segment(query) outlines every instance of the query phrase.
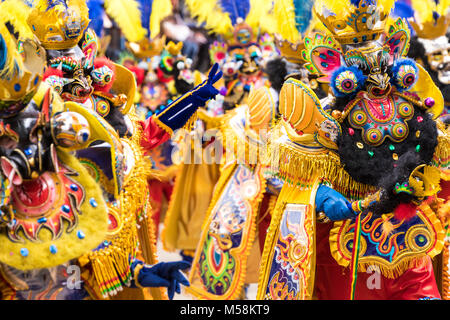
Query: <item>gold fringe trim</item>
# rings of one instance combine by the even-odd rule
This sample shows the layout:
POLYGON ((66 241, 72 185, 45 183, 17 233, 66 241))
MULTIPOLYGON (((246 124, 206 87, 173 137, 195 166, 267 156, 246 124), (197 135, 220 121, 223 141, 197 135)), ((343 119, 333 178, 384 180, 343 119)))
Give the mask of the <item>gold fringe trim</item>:
POLYGON ((429 257, 425 254, 421 254, 416 256, 405 259, 400 262, 396 264, 392 267, 374 263, 373 262, 361 263, 358 264, 358 272, 366 272, 370 266, 372 269, 374 265, 379 269, 381 274, 387 278, 394 279, 400 276, 409 269, 426 265, 429 259, 429 257))
POLYGON ((298 185, 296 186, 309 185, 312 183, 311 177, 317 175, 325 179, 333 185, 333 188, 352 200, 361 199, 376 191, 375 187, 357 182, 347 173, 341 163, 338 155, 332 151, 324 148, 313 148, 302 147, 289 142, 290 141, 282 142, 274 141, 269 144, 268 149, 268 154, 270 158, 271 170, 286 182, 291 185, 298 185))
MULTIPOLYGON (((150 226, 152 222, 148 220, 147 212, 149 208, 147 179, 153 173, 144 156, 139 143, 143 133, 138 130, 139 126, 134 126, 135 130, 131 139, 122 139, 122 143, 128 144, 132 150, 132 156, 134 156, 134 168, 125 179, 123 189, 120 194, 118 200, 120 204, 117 208, 110 208, 117 211, 122 224, 121 229, 106 237, 105 248, 88 253, 82 260, 84 265, 90 261, 95 281, 103 298, 115 296, 118 292, 123 290, 122 283, 128 286, 133 276, 131 272, 131 260, 141 253, 147 263, 156 263, 156 240, 154 236, 154 229, 150 226), (143 221, 147 224, 145 229, 139 226, 143 221)), ((163 297, 161 293, 156 292, 159 298, 163 297)), ((133 121, 133 114, 129 117, 133 121)))

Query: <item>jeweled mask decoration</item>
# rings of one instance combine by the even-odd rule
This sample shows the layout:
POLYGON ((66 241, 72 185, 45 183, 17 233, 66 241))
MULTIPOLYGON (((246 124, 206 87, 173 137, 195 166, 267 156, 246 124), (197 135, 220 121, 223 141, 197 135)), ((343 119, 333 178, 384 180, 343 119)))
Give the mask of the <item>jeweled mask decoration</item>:
POLYGON ((416 81, 428 81, 429 75, 412 60, 405 57, 409 49, 410 35, 406 21, 399 18, 385 29, 386 17, 373 1, 367 0, 352 6, 345 17, 327 16, 315 12, 332 35, 323 35, 319 33, 304 39, 305 48, 302 52, 302 57, 306 62, 305 67, 311 72, 319 75, 318 81, 329 84, 335 97, 335 102, 327 112, 340 123, 342 133, 336 140, 337 150, 345 169, 356 181, 379 187, 386 192, 374 212, 383 213, 392 211, 401 201, 408 202, 415 196, 401 196, 394 199, 393 192, 395 184, 406 181, 414 168, 431 160, 437 143, 437 131, 433 118, 439 115, 443 107, 443 99, 438 90, 424 92, 415 90, 416 81), (433 92, 433 96, 426 96, 429 92, 433 92))

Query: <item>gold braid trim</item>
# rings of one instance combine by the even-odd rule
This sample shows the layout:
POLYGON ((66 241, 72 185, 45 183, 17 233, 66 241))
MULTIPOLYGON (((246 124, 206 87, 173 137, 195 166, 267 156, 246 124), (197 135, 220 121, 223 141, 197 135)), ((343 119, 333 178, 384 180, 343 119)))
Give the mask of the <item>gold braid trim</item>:
MULTIPOLYGON (((215 295, 193 285, 186 287, 186 291, 199 299, 220 300, 234 300, 238 298, 241 293, 246 278, 247 266, 247 260, 255 240, 257 227, 256 219, 258 215, 260 204, 264 196, 266 185, 266 180, 259 165, 257 165, 251 168, 255 176, 259 176, 260 182, 260 189, 258 194, 251 202, 251 214, 248 215, 248 219, 255 221, 251 225, 248 231, 247 245, 244 251, 239 246, 239 252, 232 248, 233 256, 239 260, 240 266, 240 273, 234 277, 238 277, 237 282, 228 289, 226 294, 221 296, 215 295)), ((193 261, 193 266, 189 274, 189 282, 192 283, 197 272, 198 263, 204 242, 209 229, 209 225, 211 222, 213 211, 225 188, 233 177, 238 164, 234 163, 228 167, 227 171, 222 173, 220 178, 215 187, 211 202, 202 225, 202 235, 197 247, 193 261)))

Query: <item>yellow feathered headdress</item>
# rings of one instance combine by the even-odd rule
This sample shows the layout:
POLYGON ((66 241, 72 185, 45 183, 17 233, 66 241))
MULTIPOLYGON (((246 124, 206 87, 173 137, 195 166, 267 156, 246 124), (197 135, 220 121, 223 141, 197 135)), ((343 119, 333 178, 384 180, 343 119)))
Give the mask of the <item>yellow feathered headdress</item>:
POLYGON ((272 33, 275 31, 274 26, 275 21, 271 13, 273 9, 272 1, 262 0, 186 0, 186 4, 193 17, 200 23, 205 23, 205 28, 224 37, 229 39, 233 37, 235 27, 244 23, 252 28, 254 34, 263 33, 272 33))

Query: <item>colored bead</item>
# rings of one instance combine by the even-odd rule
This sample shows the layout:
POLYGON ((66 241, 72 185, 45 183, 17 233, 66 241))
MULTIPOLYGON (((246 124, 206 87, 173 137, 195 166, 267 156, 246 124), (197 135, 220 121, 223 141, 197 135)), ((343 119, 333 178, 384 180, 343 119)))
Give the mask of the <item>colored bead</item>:
POLYGON ((30 148, 26 148, 24 151, 25 155, 29 156, 32 155, 32 150, 30 148))
POLYGON ((420 144, 419 146, 418 144, 416 147, 416 152, 419 152, 421 148, 420 144))
POLYGON ((69 213, 70 211, 70 207, 67 205, 62 205, 61 210, 66 213, 69 213))
POLYGON ((431 97, 427 97, 429 98, 426 98, 424 102, 427 107, 429 107, 429 108, 434 106, 435 102, 435 100, 431 97))
POLYGON ((29 253, 28 249, 24 248, 22 248, 21 250, 20 248, 20 253, 23 257, 27 257, 29 253))
POLYGON ((353 128, 348 128, 348 131, 351 136, 353 136, 355 132, 353 128))
POLYGON ((84 235, 83 231, 79 230, 78 232, 77 230, 77 237, 80 239, 84 239, 85 237, 85 233, 84 235))
POLYGON ((74 191, 78 191, 79 188, 78 187, 76 184, 71 184, 70 187, 71 190, 74 191))
POLYGON ((357 142, 356 144, 359 149, 363 149, 364 147, 364 146, 361 142, 357 142))
POLYGON ((53 254, 57 253, 57 249, 55 245, 50 245, 50 249, 49 247, 51 253, 53 254))
POLYGON ((47 218, 43 217, 41 218, 40 218, 36 221, 39 223, 43 223, 47 222, 47 218))
POLYGON ((395 161, 399 160, 398 159, 398 155, 395 153, 394 152, 392 156, 395 161))
POLYGON ((368 151, 369 156, 372 157, 374 156, 374 152, 372 151, 368 151))
POLYGON ((93 198, 92 197, 89 201, 90 205, 95 208, 98 206, 98 205, 95 199, 93 198))
POLYGON ((422 116, 418 116, 417 119, 417 120, 419 123, 423 121, 423 117, 422 116))
POLYGON ((416 132, 416 138, 419 138, 421 133, 420 129, 419 131, 418 129, 416 132))
POLYGON ((390 144, 389 147, 390 150, 392 151, 396 150, 395 149, 394 145, 390 144))

